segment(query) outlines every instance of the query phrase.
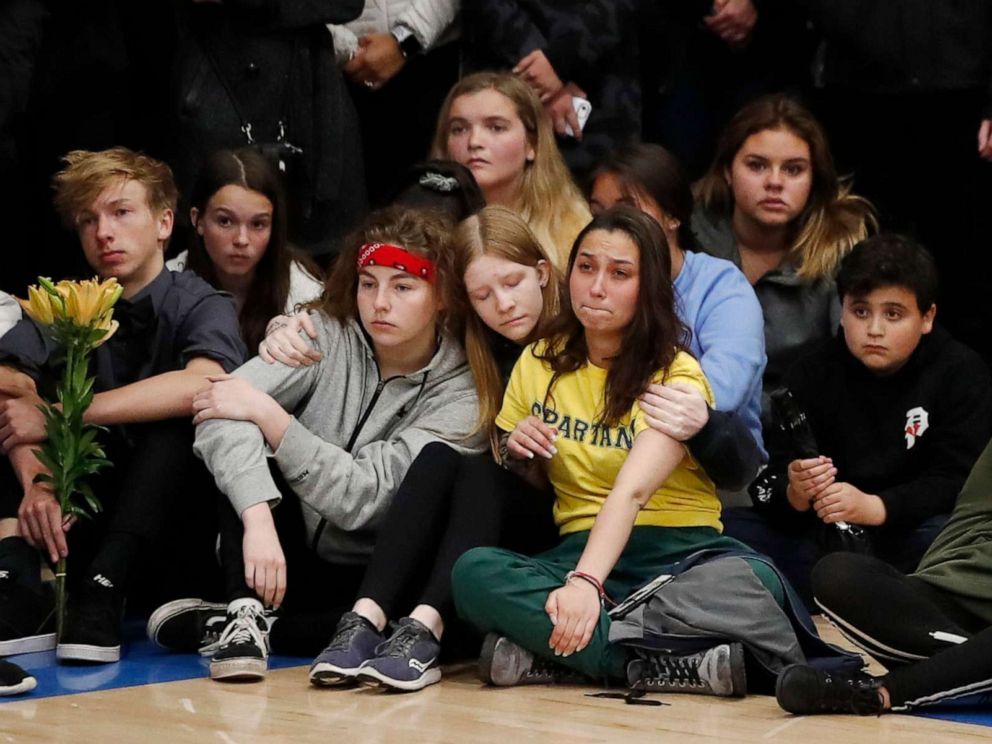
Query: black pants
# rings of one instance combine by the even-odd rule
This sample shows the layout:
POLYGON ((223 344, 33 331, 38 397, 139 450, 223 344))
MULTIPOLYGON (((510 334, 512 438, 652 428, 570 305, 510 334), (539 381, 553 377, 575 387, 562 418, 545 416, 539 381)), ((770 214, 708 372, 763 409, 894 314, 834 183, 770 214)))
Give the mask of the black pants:
MULTIPOLYGON (((299 498, 285 483, 278 471, 273 466, 272 471, 283 498, 273 512, 275 526, 286 562, 287 586, 284 602, 270 636, 271 647, 274 652, 291 655, 312 656, 320 652, 331 636, 341 615, 352 607, 365 569, 364 565, 333 564, 322 559, 311 549, 302 514, 299 498)), ((241 520, 228 500, 222 497, 220 501, 220 555, 226 601, 257 596, 246 584, 243 545, 244 530, 241 520)))
POLYGON ((360 85, 350 84, 349 89, 357 111, 361 127, 366 180, 371 204, 375 208, 389 203, 402 177, 411 166, 428 158, 438 113, 447 93, 459 77, 459 44, 451 43, 436 48, 423 55, 410 58, 400 72, 384 86, 371 91, 360 85))
POLYGON ((904 709, 992 689, 992 629, 981 619, 959 605, 951 595, 911 575, 905 575, 876 558, 837 552, 826 557, 814 568, 812 580, 816 600, 828 617, 852 640, 880 659, 892 670, 884 679, 894 709, 904 709), (944 634, 966 638, 965 643, 955 643, 944 634))
POLYGON ((461 456, 445 444, 433 443, 423 449, 410 467, 396 495, 379 533, 375 549, 358 595, 377 601, 389 618, 411 610, 416 604, 426 604, 438 610, 447 623, 455 619, 451 590, 451 570, 456 560, 469 549, 476 547, 502 545, 527 554, 535 554, 557 543, 557 533, 552 520, 552 494, 534 488, 516 476, 500 468, 488 453, 471 457, 461 456))
MULTIPOLYGON (((87 481, 102 504, 102 513, 94 519, 80 519, 69 532, 68 582, 72 586, 96 573, 102 573, 127 591, 133 609, 150 608, 181 595, 216 593, 219 579, 213 552, 217 527, 215 503, 218 495, 211 476, 192 451, 193 429, 189 419, 175 419, 116 427, 99 436, 112 465, 87 481)), ((3 457, 0 461, 0 518, 16 517, 23 491, 8 460, 3 457)))
MULTIPOLYGON (((781 570, 811 611, 816 612, 810 578, 813 567, 823 555, 823 531, 835 528, 824 524, 813 515, 796 513, 793 519, 776 520, 750 507, 735 507, 724 510, 721 518, 724 524, 724 534, 739 540, 757 551, 771 558, 781 570)), ((925 552, 947 522, 949 515, 937 515, 912 528, 899 529, 879 528, 866 528, 870 535, 874 554, 900 571, 907 572, 914 571, 925 552)))

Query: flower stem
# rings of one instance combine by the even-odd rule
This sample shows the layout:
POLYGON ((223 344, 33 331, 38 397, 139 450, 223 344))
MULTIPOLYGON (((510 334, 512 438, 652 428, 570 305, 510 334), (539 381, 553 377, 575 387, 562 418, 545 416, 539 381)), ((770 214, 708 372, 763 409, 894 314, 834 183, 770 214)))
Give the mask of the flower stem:
POLYGON ((57 642, 61 642, 63 638, 66 604, 66 580, 67 558, 61 557, 57 560, 55 576, 56 580, 56 638, 57 642))

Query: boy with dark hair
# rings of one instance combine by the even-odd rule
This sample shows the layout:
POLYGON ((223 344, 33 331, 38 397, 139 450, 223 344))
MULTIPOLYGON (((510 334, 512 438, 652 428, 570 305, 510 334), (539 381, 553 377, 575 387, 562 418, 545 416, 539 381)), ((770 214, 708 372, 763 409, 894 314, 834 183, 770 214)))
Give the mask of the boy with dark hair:
POLYGON ((215 511, 215 502, 197 503, 211 480, 192 455, 191 400, 208 382, 206 377, 235 369, 245 358, 233 301, 191 273, 173 273, 164 268, 164 250, 171 234, 177 193, 170 169, 165 164, 120 147, 101 152, 72 151, 65 157, 66 167, 55 176, 55 204, 66 224, 77 231, 86 259, 102 279, 116 277, 125 290, 113 312, 119 331, 94 352, 91 364, 96 390, 85 420, 111 428, 102 438, 113 466, 91 481, 106 511, 92 523, 75 524, 64 516, 52 492, 33 478, 44 469, 31 450, 46 437, 38 392, 50 396, 54 376, 52 367, 53 343, 33 321, 24 318, 0 340, 0 447, 8 457, 0 461, 0 655, 52 648, 54 644, 51 619, 52 598, 40 581, 39 549, 53 562, 72 553, 67 624, 56 653, 60 660, 116 662, 120 655, 120 626, 125 588, 137 562, 162 539, 170 515, 186 513, 184 551, 195 554, 196 538, 215 511))
POLYGON ((726 533, 773 557, 807 601, 811 567, 838 526, 855 525, 864 529, 871 552, 903 571, 911 571, 944 524, 969 471, 992 432, 992 380, 979 356, 934 324, 938 282, 933 260, 920 245, 899 235, 883 234, 861 241, 843 261, 836 280, 842 304, 841 334, 794 364, 783 381, 807 420, 819 456, 801 455, 782 432, 767 432, 771 459, 768 468, 752 486, 756 509, 725 511, 726 533))

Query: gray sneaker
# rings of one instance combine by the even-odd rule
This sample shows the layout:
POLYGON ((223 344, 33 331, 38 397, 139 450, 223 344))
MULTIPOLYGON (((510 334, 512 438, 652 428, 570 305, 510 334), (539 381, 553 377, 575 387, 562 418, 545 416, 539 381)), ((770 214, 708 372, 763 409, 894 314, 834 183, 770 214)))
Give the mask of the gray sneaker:
POLYGON ((739 643, 726 643, 697 653, 679 656, 655 652, 636 650, 637 657, 629 662, 627 668, 628 683, 631 688, 654 692, 702 694, 729 697, 743 697, 746 693, 746 681, 743 646, 739 643))
POLYGON ((479 673, 483 681, 494 686, 511 686, 533 684, 559 684, 563 683, 588 684, 592 680, 562 665, 535 655, 507 638, 491 632, 486 637, 480 654, 479 673))

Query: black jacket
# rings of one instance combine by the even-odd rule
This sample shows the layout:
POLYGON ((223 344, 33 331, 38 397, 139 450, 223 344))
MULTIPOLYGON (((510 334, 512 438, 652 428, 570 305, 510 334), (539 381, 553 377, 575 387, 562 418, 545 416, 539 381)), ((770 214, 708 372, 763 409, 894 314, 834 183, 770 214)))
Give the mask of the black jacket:
POLYGON ((639 139, 641 128, 641 95, 638 77, 638 57, 636 27, 634 20, 635 0, 472 0, 462 4, 464 48, 471 69, 511 69, 523 57, 537 49, 542 49, 563 83, 574 82, 588 95, 592 110, 581 142, 561 137, 559 142, 568 165, 579 175, 586 173, 610 150, 628 141, 639 139))
POLYGON ((992 103, 992 3, 987 0, 806 0, 811 19, 825 41, 824 84, 869 92, 899 93, 974 90, 985 90, 987 102, 992 103))
MULTIPOLYGON (((967 476, 992 433, 992 381, 982 358, 937 326, 925 337, 902 369, 888 377, 875 376, 849 353, 842 334, 793 364, 784 379, 811 425, 820 454, 831 457, 838 470, 837 479, 880 497, 886 505, 888 527, 914 526, 935 515, 950 513, 967 476), (914 437, 906 431, 917 422, 919 429, 914 437)), ((795 454, 780 438, 769 431, 770 471, 784 473, 795 454)), ((787 478, 782 477, 778 503, 782 505, 787 478)))
POLYGON ((296 168, 292 161, 287 173, 292 205, 301 209, 305 232, 290 237, 313 253, 327 253, 365 207, 364 178, 357 118, 341 74, 335 63, 331 35, 324 24, 347 22, 361 14, 363 0, 226 0, 223 4, 182 1, 177 69, 177 92, 181 145, 178 157, 180 187, 186 192, 204 158, 217 149, 246 146, 248 141, 241 129, 243 118, 252 124, 252 137, 256 143, 273 143, 279 138, 279 121, 285 125, 285 139, 304 151, 296 168))

